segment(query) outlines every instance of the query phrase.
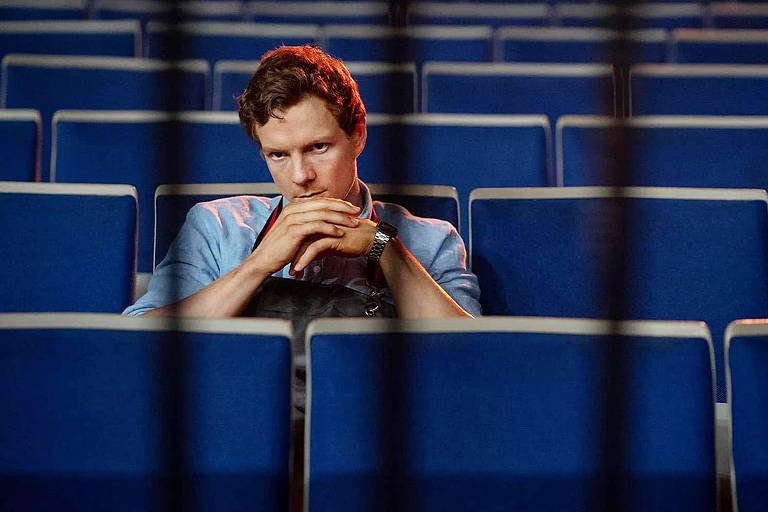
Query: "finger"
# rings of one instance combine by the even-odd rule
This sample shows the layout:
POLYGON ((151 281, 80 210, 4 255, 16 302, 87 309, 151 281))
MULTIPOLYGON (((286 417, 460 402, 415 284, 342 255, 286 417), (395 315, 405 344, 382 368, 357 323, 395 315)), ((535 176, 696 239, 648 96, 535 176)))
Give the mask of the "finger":
POLYGON ((318 220, 305 223, 288 225, 287 232, 289 236, 297 240, 302 240, 308 237, 322 235, 337 238, 343 236, 344 232, 342 228, 334 224, 328 223, 321 220, 318 220))
POLYGON ((331 249, 337 244, 338 240, 329 238, 321 238, 316 240, 303 244, 297 252, 292 265, 292 268, 297 271, 303 270, 305 268, 323 252, 331 249))
POLYGON ((285 208, 284 212, 291 211, 301 212, 322 209, 327 209, 336 211, 347 212, 355 214, 360 212, 361 208, 341 199, 329 198, 318 198, 307 201, 290 203, 285 208))
POLYGON ((282 224, 304 224, 313 221, 321 220, 329 223, 342 225, 349 227, 356 227, 360 222, 358 218, 350 215, 345 212, 341 212, 325 209, 315 210, 297 212, 293 212, 279 218, 282 218, 282 224))

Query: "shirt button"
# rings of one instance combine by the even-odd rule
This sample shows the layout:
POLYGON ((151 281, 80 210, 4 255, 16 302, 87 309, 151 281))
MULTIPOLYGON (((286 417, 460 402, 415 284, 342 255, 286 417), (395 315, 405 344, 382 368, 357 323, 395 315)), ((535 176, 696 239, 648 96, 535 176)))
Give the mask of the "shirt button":
POLYGON ((319 265, 316 265, 312 267, 312 269, 313 273, 317 274, 318 273, 322 270, 321 269, 319 265))

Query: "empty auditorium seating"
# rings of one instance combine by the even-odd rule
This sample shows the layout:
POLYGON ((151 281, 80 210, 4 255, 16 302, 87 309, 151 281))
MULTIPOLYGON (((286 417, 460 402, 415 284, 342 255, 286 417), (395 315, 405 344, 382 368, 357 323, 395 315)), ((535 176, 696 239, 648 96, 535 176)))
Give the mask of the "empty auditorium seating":
POLYGON ((724 401, 723 331, 732 319, 768 316, 768 270, 768 204, 764 190, 641 188, 566 187, 531 189, 477 189, 470 196, 470 249, 471 269, 478 277, 482 291, 481 302, 485 314, 494 314, 706 321, 712 332, 717 363, 718 399, 724 401))
POLYGON ((136 269, 137 202, 135 188, 125 185, 83 185, 38 183, 0 182, 0 226, 4 239, 0 249, 0 277, 7 291, 0 299, 0 312, 104 312, 119 313, 132 302, 134 277, 136 269))
POLYGON ((388 2, 384 1, 319 1, 315 2, 289 1, 243 1, 243 14, 247 21, 275 23, 317 23, 321 24, 336 23, 353 23, 386 24, 390 22, 390 12, 388 2))
POLYGON ((29 0, 0 0, 0 20, 75 20, 87 18, 87 0, 36 0, 32 2, 29 0))
POLYGON ((41 139, 41 119, 38 111, 29 109, 0 109, 0 152, 2 156, 2 166, 0 172, 0 181, 40 181, 41 139))
POLYGON ((629 76, 630 92, 630 115, 660 115, 664 114, 695 115, 768 115, 768 104, 763 97, 768 83, 768 66, 750 65, 698 64, 642 64, 631 67, 629 76))
MULTIPOLYGON (((443 185, 451 185, 457 188, 463 212, 466 212, 467 199, 472 188, 480 186, 543 186, 555 184, 549 170, 550 128, 545 116, 438 115, 422 115, 408 116, 368 116, 368 136, 365 149, 358 158, 358 173, 363 180, 373 182, 443 185)), ((460 232, 467 234, 467 225, 465 220, 460 232)))
POLYGON ((471 2, 410 2, 407 9, 408 23, 416 25, 421 24, 479 25, 487 25, 498 27, 507 25, 544 26, 549 24, 550 9, 547 3, 506 4, 508 5, 471 2))
POLYGON ((733 509, 742 512, 755 512, 764 508, 766 492, 768 488, 768 417, 766 413, 768 401, 768 390, 764 384, 768 379, 768 324, 765 319, 737 321, 729 325, 725 335, 728 372, 728 400, 730 408, 732 426, 731 430, 733 471, 732 475, 733 501, 733 509))
MULTIPOLYGON (((416 70, 413 63, 393 64, 381 62, 344 62, 358 85, 368 113, 413 113, 416 108, 416 70)), ((214 77, 213 110, 237 110, 235 98, 245 90, 258 65, 258 61, 220 61, 215 64, 214 77)))
MULTIPOLYGON (((558 62, 562 63, 595 62, 611 62, 615 57, 617 32, 605 29, 564 27, 550 28, 504 27, 496 31, 501 53, 498 59, 510 62, 558 62)), ((634 60, 638 62, 665 62, 667 58, 667 32, 662 29, 635 30, 629 34, 634 60)))
POLYGON ((615 119, 596 116, 567 116, 559 118, 556 129, 557 184, 569 186, 612 185, 699 187, 768 188, 768 117, 694 116, 639 116, 627 119, 625 136, 631 152, 628 164, 622 168, 622 176, 610 175, 616 172, 612 165, 618 157, 615 119))
POLYGON ((398 322, 324 319, 308 327, 308 401, 306 431, 305 502, 308 510, 568 510, 581 511, 606 509, 607 503, 626 511, 695 509, 714 511, 716 495, 712 350, 707 328, 700 323, 626 322, 612 326, 606 321, 538 318, 488 318, 398 322))
POLYGON ((234 511, 253 508, 285 512, 288 508, 290 328, 286 322, 260 319, 195 320, 189 321, 88 314, 0 314, 0 384, 3 388, 2 407, 8 412, 0 423, 0 490, 5 508, 26 510, 73 509, 162 512, 169 509, 234 511))
POLYGON ((48 180, 48 164, 51 151, 51 133, 49 128, 55 111, 63 109, 136 109, 203 110, 208 103, 209 68, 205 61, 195 60, 171 63, 149 59, 114 57, 79 57, 8 54, 2 60, 2 90, 0 94, 0 108, 35 108, 40 110, 43 123, 43 181, 48 180))
POLYGON ((25 53, 75 55, 91 55, 136 57, 140 56, 141 28, 138 22, 125 20, 126 21, 10 21, 0 22, 0 58, 9 53, 25 53))
POLYGON ((207 112, 185 112, 177 114, 147 111, 120 112, 64 111, 57 113, 54 120, 55 136, 54 164, 52 168, 52 180, 59 182, 78 182, 129 183, 137 187, 140 207, 139 236, 139 272, 152 271, 153 194, 158 184, 177 183, 272 181, 256 146, 241 127, 235 113, 207 112))
POLYGON ((604 114, 613 115, 615 111, 614 79, 612 69, 609 65, 597 64, 524 64, 498 63, 479 64, 471 63, 438 63, 430 62, 425 64, 423 71, 422 111, 432 113, 494 113, 517 114, 547 114, 553 126, 557 117, 566 114, 604 114))
POLYGON ((768 64, 768 30, 734 30, 720 29, 714 30, 698 29, 679 29, 672 32, 673 45, 672 49, 673 53, 671 61, 684 63, 768 64))
POLYGON ((153 58, 178 59, 199 58, 208 60, 212 68, 217 60, 258 60, 265 52, 283 44, 290 45, 316 44, 319 37, 319 27, 315 25, 297 25, 218 22, 192 22, 175 25, 170 25, 157 22, 148 22, 147 27, 146 57, 153 58))
MULTIPOLYGON (((164 258, 170 245, 184 222, 188 211, 197 203, 226 197, 243 195, 270 196, 279 195, 279 190, 273 182, 266 183, 226 183, 182 185, 160 185, 155 192, 154 210, 155 214, 154 233, 153 268, 164 258)), ((367 183, 374 200, 397 203, 405 207, 416 216, 437 218, 449 221, 458 229, 459 225, 459 207, 458 196, 455 188, 444 186, 414 185, 394 185, 367 183)))
MULTIPOLYGON (((650 28, 661 28, 670 30, 683 27, 698 28, 703 26, 706 12, 702 3, 654 2, 653 3, 625 4, 629 8, 626 13, 628 26, 635 29, 650 28)), ((555 5, 555 17, 558 25, 569 27, 594 27, 617 28, 621 22, 618 18, 617 4, 612 4, 608 2, 597 2, 589 3, 575 2, 573 3, 559 3, 555 5)))
POLYGON ((329 54, 347 61, 422 62, 430 60, 445 61, 489 62, 493 59, 492 52, 492 30, 490 26, 475 25, 471 26, 452 25, 412 26, 401 28, 382 26, 348 25, 329 25, 325 27, 326 49, 329 54))
POLYGON ((713 27, 718 28, 739 28, 768 29, 768 5, 760 2, 711 2, 710 9, 713 27))

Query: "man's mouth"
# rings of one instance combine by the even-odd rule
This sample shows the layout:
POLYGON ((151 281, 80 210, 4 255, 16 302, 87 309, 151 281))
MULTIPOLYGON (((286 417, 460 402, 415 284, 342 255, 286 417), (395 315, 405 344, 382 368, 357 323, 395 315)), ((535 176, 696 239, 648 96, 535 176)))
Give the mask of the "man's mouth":
POLYGON ((297 196, 295 196, 299 199, 310 199, 314 197, 318 196, 324 192, 322 191, 318 191, 316 192, 315 192, 304 194, 297 196))

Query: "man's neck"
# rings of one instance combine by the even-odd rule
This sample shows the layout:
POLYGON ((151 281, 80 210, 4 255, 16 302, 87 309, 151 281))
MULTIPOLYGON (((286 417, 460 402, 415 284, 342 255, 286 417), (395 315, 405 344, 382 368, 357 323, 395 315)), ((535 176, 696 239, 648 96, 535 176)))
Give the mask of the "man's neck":
POLYGON ((346 195, 343 199, 361 208, 362 209, 364 207, 360 184, 358 179, 356 176, 351 185, 349 190, 346 195))

